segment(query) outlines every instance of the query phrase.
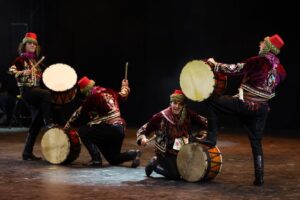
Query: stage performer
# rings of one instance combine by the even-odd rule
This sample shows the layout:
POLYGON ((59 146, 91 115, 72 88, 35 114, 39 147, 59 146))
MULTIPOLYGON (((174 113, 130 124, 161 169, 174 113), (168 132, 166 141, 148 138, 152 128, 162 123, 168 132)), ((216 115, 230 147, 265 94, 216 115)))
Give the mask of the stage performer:
POLYGON ((121 116, 119 105, 120 101, 126 101, 130 92, 129 84, 127 79, 123 79, 120 93, 110 88, 105 88, 101 86, 96 86, 94 81, 85 76, 78 81, 78 84, 80 90, 86 97, 82 105, 75 111, 66 124, 64 128, 68 130, 71 126, 78 127, 78 132, 83 143, 87 149, 92 159, 87 165, 94 167, 102 167, 102 160, 100 152, 111 165, 118 165, 127 161, 132 161, 131 167, 135 168, 139 166, 140 162, 141 150, 130 150, 121 153, 121 149, 125 135, 126 123, 124 119, 121 116))
POLYGON ((153 157, 145 168, 145 172, 147 176, 151 175, 153 171, 164 176, 169 179, 177 180, 181 177, 178 172, 176 161, 178 153, 182 145, 192 142, 197 142, 203 135, 200 131, 195 134, 191 132, 192 125, 198 126, 197 130, 202 130, 205 132, 207 124, 206 118, 199 115, 186 107, 187 99, 181 90, 175 90, 170 96, 170 106, 158 113, 152 116, 150 120, 137 131, 137 144, 140 145, 145 146, 155 137, 155 152, 156 156, 153 157), (146 138, 153 132, 156 134, 150 139, 146 138))
POLYGON ((218 113, 223 113, 238 116, 247 129, 252 150, 255 172, 255 179, 253 183, 255 185, 260 186, 264 184, 264 159, 262 145, 262 138, 265 125, 270 108, 269 107, 268 101, 275 96, 275 89, 286 77, 286 72, 279 59, 277 56, 284 44, 284 42, 278 34, 276 34, 269 37, 265 37, 263 41, 260 42, 258 56, 251 57, 243 61, 236 64, 226 64, 217 62, 212 58, 208 59, 208 63, 212 65, 215 72, 226 73, 224 74, 235 76, 243 76, 237 95, 233 96, 224 95, 217 98, 212 98, 208 100, 208 136, 201 142, 212 146, 216 145, 218 126, 218 113))
POLYGON ((17 85, 20 91, 21 98, 30 106, 31 110, 31 122, 26 140, 25 147, 22 156, 23 160, 40 160, 40 157, 36 157, 33 153, 33 148, 37 137, 41 129, 45 124, 46 128, 54 127, 52 114, 51 109, 51 95, 49 91, 41 86, 42 73, 44 69, 41 64, 44 57, 38 60, 40 53, 40 46, 38 45, 37 34, 28 31, 19 46, 19 55, 14 61, 12 65, 9 69, 9 73, 13 75, 17 81, 17 85))

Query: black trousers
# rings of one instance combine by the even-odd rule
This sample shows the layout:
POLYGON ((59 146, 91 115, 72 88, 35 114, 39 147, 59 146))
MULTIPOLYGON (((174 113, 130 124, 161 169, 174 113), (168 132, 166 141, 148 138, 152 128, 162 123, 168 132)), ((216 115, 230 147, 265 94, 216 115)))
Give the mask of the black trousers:
POLYGON ((31 154, 33 149, 34 144, 39 133, 43 125, 48 125, 52 123, 53 122, 51 108, 51 92, 45 89, 39 88, 34 87, 36 88, 24 88, 23 92, 22 97, 29 106, 30 106, 31 110, 31 114, 32 118, 30 126, 28 135, 26 141, 24 152, 24 154, 31 154))
MULTIPOLYGON (((83 126, 78 129, 78 132, 83 143, 88 149, 90 144, 96 145, 102 154, 108 162, 112 165, 118 165, 124 162, 134 159, 136 155, 130 152, 125 152, 121 153, 121 149, 125 135, 124 128, 122 125, 113 125, 103 123, 91 126, 83 126)), ((94 157, 91 155, 92 159, 94 157)))
POLYGON ((156 154, 157 158, 157 165, 156 169, 153 170, 169 179, 176 180, 180 179, 180 175, 177 168, 177 164, 176 162, 177 156, 172 154, 160 155, 162 154, 156 154))
POLYGON ((241 121, 248 131, 248 135, 252 148, 252 152, 254 156, 259 155, 263 155, 263 151, 261 142, 269 110, 269 107, 267 103, 260 104, 257 109, 253 109, 246 103, 234 97, 225 95, 220 97, 207 100, 208 106, 208 139, 216 142, 217 137, 218 125, 218 114, 220 113, 238 116, 241 121))

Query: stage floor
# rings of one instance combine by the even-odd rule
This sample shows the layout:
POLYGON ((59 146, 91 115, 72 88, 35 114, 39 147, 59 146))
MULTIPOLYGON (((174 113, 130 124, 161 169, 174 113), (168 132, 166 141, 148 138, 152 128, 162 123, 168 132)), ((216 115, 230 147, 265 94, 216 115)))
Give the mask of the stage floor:
MULTIPOLYGON (((53 165, 44 160, 40 161, 22 161, 21 157, 27 129, 17 128, 0 128, 0 199, 22 199, 26 200, 43 199, 63 200, 68 199, 149 199, 202 199, 208 199, 212 200, 219 199, 225 200, 240 199, 295 199, 300 199, 300 138, 295 134, 290 134, 286 131, 278 132, 273 135, 269 134, 265 136, 263 141, 265 158, 265 185, 261 187, 253 186, 253 165, 251 151, 246 133, 237 131, 223 131, 219 134, 218 147, 222 153, 223 161, 222 169, 218 176, 210 182, 202 183, 198 182, 194 183, 183 181, 175 181, 167 180, 153 173, 153 179, 145 176, 144 167, 153 154, 153 143, 146 147, 138 147, 135 143, 135 129, 129 129, 123 146, 123 150, 139 148, 143 152, 140 167, 133 169, 129 167, 131 163, 125 163, 121 166, 109 166, 105 160, 103 168, 89 168, 83 165, 90 160, 88 153, 83 145, 78 159, 69 165, 53 165)), ((42 134, 40 135, 33 152, 38 156, 42 156, 40 142, 42 134)))

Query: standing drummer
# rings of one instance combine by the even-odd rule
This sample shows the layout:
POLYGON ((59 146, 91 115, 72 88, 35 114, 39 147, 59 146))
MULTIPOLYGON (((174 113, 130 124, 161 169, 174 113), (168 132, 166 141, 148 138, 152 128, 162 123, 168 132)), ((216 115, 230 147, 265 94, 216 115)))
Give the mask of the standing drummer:
POLYGON ((248 134, 250 140, 254 162, 255 174, 255 179, 253 184, 260 186, 264 184, 263 176, 264 174, 264 164, 262 144, 261 142, 264 128, 270 108, 269 109, 268 101, 275 96, 275 89, 286 77, 286 72, 276 55, 279 54, 284 42, 278 34, 272 35, 274 36, 264 38, 259 47, 259 55, 245 60, 245 61, 235 64, 226 64, 217 62, 212 58, 208 59, 208 62, 214 67, 214 71, 224 73, 230 75, 241 75, 243 76, 238 95, 233 97, 229 96, 222 96, 218 98, 213 98, 208 101, 209 108, 208 119, 208 137, 202 142, 208 145, 214 146, 216 144, 218 123, 217 122, 218 118, 217 114, 222 113, 238 115, 243 123, 249 131, 248 134))
POLYGON ((37 36, 35 33, 29 32, 28 31, 19 46, 18 53, 19 51, 19 56, 14 60, 12 65, 9 69, 9 73, 15 76, 20 92, 20 96, 31 108, 31 112, 32 118, 28 134, 26 140, 25 147, 22 156, 22 160, 40 160, 40 157, 36 157, 33 153, 33 148, 37 137, 40 130, 44 124, 47 128, 51 128, 54 126, 52 118, 51 107, 51 96, 50 91, 42 88, 41 87, 42 72, 43 70, 41 66, 38 61, 40 52, 40 46, 38 45, 37 36))
POLYGON ((153 157, 145 168, 145 174, 149 177, 153 171, 166 177, 166 178, 176 180, 180 178, 177 167, 176 161, 178 153, 182 145, 198 140, 200 135, 193 136, 191 133, 191 124, 196 125, 200 127, 197 128, 206 129, 206 118, 201 116, 187 108, 186 105, 187 100, 185 96, 181 90, 175 90, 170 96, 170 106, 158 113, 152 116, 149 122, 142 126, 137 132, 137 144, 140 145, 145 146, 155 137, 155 152, 156 156, 153 157), (156 134, 150 139, 146 138, 153 132, 156 134))

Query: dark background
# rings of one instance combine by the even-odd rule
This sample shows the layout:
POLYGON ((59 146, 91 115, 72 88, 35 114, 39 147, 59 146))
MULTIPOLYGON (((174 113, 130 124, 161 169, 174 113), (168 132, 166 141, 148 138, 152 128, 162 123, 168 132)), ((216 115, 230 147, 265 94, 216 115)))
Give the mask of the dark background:
MULTIPOLYGON (((213 57, 218 61, 230 63, 235 63, 257 54, 259 49, 259 43, 264 37, 278 33, 286 43, 279 57, 286 69, 288 76, 286 81, 278 87, 277 96, 270 101, 272 109, 268 120, 267 129, 285 129, 298 130, 299 97, 298 93, 300 84, 298 76, 299 70, 297 54, 299 43, 299 25, 298 8, 295 3, 284 1, 277 3, 273 1, 246 1, 230 0, 224 1, 178 0, 93 0, 78 1, 44 0, 0 0, 0 35, 2 39, 0 47, 0 63, 1 75, 5 77, 5 85, 12 94, 16 91, 14 80, 5 74, 11 63, 17 55, 17 47, 27 31, 38 33, 38 40, 42 48, 42 54, 46 56, 44 63, 48 66, 57 63, 64 63, 73 67, 76 71, 79 78, 86 75, 93 79, 100 85, 118 90, 124 75, 125 63, 129 61, 129 68, 128 77, 132 91, 129 101, 122 106, 123 115, 129 126, 140 126, 145 122, 155 113, 168 106, 170 94, 175 88, 179 88, 179 77, 181 69, 189 60, 213 57)), ((230 78, 226 94, 232 94, 236 92, 239 79, 230 78)), ((190 102, 190 107, 201 113, 205 111, 203 103, 190 102)), ((224 126, 235 126, 235 118, 224 118, 224 126)))

